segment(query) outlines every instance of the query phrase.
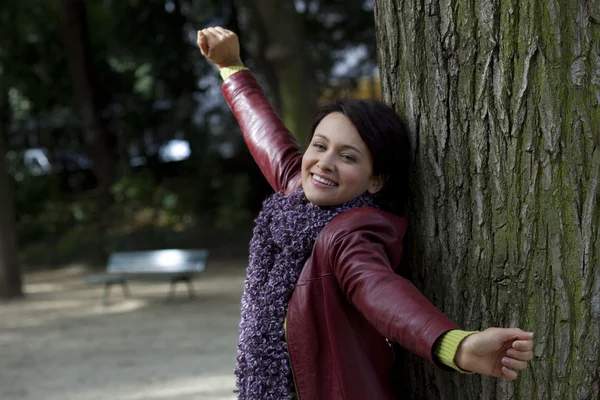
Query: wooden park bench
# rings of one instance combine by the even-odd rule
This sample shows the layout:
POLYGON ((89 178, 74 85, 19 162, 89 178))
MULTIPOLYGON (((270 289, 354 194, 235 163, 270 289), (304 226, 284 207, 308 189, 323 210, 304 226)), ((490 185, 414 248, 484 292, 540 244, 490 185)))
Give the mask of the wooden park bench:
POLYGON ((163 250, 113 253, 109 259, 106 274, 86 276, 86 282, 93 284, 104 284, 103 304, 107 304, 111 286, 117 284, 121 285, 124 297, 131 297, 127 282, 132 280, 141 281, 171 281, 170 290, 167 298, 172 299, 175 293, 176 283, 181 282, 187 282, 189 298, 193 297, 192 277, 204 270, 209 254, 208 250, 184 250, 173 249, 169 250, 163 250))

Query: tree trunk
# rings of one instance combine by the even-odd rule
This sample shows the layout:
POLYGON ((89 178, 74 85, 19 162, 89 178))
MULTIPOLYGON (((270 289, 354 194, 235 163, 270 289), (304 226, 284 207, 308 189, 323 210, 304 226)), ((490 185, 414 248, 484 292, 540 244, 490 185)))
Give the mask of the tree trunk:
POLYGON ((116 176, 116 159, 114 151, 115 138, 108 130, 102 114, 103 108, 100 100, 98 83, 93 71, 93 64, 87 24, 87 16, 83 0, 61 0, 61 28, 75 95, 79 107, 83 125, 84 138, 93 161, 93 170, 98 180, 100 192, 103 196, 107 196, 116 176))
POLYGON ((407 0, 375 0, 375 11, 384 102, 392 105, 407 122, 412 137, 413 197, 409 250, 413 278, 431 300, 467 329, 481 329, 491 326, 518 326, 536 333, 535 360, 516 382, 436 372, 414 359, 406 361, 413 399, 599 399, 600 369, 600 1, 574 0, 539 2, 528 0, 485 1, 457 0, 435 1, 407 0))
POLYGON ((317 102, 317 90, 314 72, 308 51, 302 16, 296 12, 293 0, 253 0, 254 7, 268 38, 268 45, 265 56, 275 69, 282 118, 287 127, 304 146, 308 143, 308 137, 317 102))
MULTIPOLYGON (((259 79, 262 78, 263 84, 272 105, 279 115, 283 115, 280 94, 278 75, 276 67, 273 63, 266 58, 269 41, 266 30, 268 29, 264 24, 258 13, 254 4, 254 0, 243 0, 239 1, 246 13, 247 17, 245 33, 244 36, 251 38, 246 41, 251 45, 242 47, 242 49, 249 48, 253 60, 260 73, 257 73, 259 79)), ((244 52, 242 52, 242 60, 246 60, 244 52)), ((238 24, 237 29, 241 32, 242 27, 238 24)), ((233 4, 237 0, 231 0, 233 4)), ((236 27, 231 27, 235 31, 236 27)))
POLYGON ((22 290, 21 270, 18 262, 15 217, 10 181, 7 169, 6 158, 6 148, 5 144, 9 115, 9 108, 6 89, 0 81, 0 299, 5 299, 21 297, 23 295, 22 290))

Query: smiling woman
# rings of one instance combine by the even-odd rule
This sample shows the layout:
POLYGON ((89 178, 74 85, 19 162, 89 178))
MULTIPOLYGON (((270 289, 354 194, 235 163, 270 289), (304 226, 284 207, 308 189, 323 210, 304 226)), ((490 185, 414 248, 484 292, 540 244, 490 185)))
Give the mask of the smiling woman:
POLYGON ((239 399, 270 399, 333 400, 396 399, 392 383, 393 359, 388 341, 395 342, 439 367, 514 379, 532 357, 532 334, 518 329, 491 328, 481 332, 464 332, 436 308, 409 282, 395 273, 403 254, 403 239, 408 223, 403 211, 408 169, 408 144, 404 124, 389 107, 374 101, 344 100, 322 107, 315 117, 310 145, 303 156, 298 144, 274 111, 257 81, 240 60, 238 37, 232 32, 216 26, 198 32, 198 43, 202 54, 219 68, 224 81, 222 91, 239 123, 250 152, 276 193, 264 202, 250 245, 250 261, 243 295, 236 373, 239 399))

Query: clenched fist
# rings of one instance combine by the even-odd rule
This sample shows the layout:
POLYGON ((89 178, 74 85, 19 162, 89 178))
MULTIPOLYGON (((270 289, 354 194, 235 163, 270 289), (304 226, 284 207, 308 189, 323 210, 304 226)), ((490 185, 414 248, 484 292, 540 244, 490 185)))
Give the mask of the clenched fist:
POLYGON ((455 357, 456 364, 462 369, 486 375, 504 378, 510 380, 517 379, 517 371, 521 371, 527 368, 528 363, 533 357, 533 333, 523 331, 517 328, 489 328, 481 332, 469 336, 462 341, 455 357))
POLYGON ((220 69, 233 66, 243 66, 240 56, 240 49, 238 36, 232 31, 219 27, 212 27, 198 31, 197 43, 203 56, 220 69))

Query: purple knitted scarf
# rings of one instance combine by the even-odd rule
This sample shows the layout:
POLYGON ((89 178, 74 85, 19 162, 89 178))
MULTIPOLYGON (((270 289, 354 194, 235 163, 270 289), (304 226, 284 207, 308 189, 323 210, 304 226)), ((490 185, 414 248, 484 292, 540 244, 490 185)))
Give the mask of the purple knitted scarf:
POLYGON ((238 398, 244 400, 281 400, 290 399, 294 385, 284 335, 284 321, 289 303, 301 270, 311 253, 317 237, 326 224, 339 214, 350 209, 366 206, 375 207, 372 196, 366 194, 341 205, 329 207, 320 207, 308 202, 303 191, 299 190, 285 197, 281 192, 273 195, 264 202, 262 211, 257 218, 250 246, 250 256, 242 301, 242 306, 236 370, 238 398))

